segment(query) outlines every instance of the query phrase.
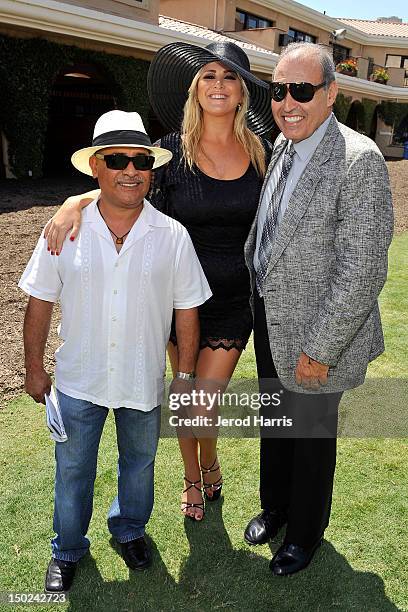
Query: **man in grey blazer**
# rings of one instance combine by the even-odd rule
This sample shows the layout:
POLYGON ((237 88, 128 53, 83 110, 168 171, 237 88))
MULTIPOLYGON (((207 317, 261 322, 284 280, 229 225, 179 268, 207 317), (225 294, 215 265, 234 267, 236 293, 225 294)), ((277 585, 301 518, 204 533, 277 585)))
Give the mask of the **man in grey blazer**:
MULTIPOLYGON (((275 69, 272 91, 272 108, 275 120, 282 133, 277 139, 262 191, 257 215, 247 241, 245 252, 253 286, 254 338, 260 389, 269 392, 282 390, 281 414, 293 417, 294 430, 290 438, 262 429, 261 434, 260 495, 263 512, 251 520, 245 531, 245 541, 253 545, 266 543, 286 524, 286 535, 270 566, 274 575, 289 575, 307 566, 321 541, 329 520, 336 455, 336 435, 338 407, 342 392, 363 383, 368 363, 383 352, 384 344, 377 299, 387 276, 387 251, 392 238, 393 217, 388 175, 384 159, 374 142, 339 123, 331 112, 337 93, 333 60, 325 48, 309 43, 294 43, 284 50, 275 69)), ((276 409, 264 410, 264 416, 276 415, 276 409)))

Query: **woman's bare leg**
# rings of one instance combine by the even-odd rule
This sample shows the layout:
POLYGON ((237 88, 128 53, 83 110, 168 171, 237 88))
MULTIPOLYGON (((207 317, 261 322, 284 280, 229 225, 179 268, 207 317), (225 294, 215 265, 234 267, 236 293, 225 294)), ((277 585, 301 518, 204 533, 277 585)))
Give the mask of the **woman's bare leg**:
MULTIPOLYGON (((197 361, 196 372, 197 377, 196 386, 196 390, 203 389, 206 393, 221 394, 225 391, 242 352, 234 348, 227 351, 221 348, 214 350, 208 347, 201 350, 197 361)), ((205 468, 216 468, 220 464, 216 461, 217 457, 217 433, 214 428, 209 438, 204 435, 198 435, 199 453, 199 458, 201 466, 205 468)), ((205 475, 205 483, 210 484, 220 480, 221 474, 221 470, 216 470, 205 475)), ((216 403, 212 410, 207 410, 208 406, 205 407, 205 413, 210 416, 215 423, 218 415, 218 406, 216 403)), ((210 487, 206 487, 206 492, 208 497, 212 497, 214 490, 210 487)))
MULTIPOLYGON (((216 350, 206 347, 199 352, 196 368, 196 391, 201 389, 208 393, 223 393, 225 390, 238 362, 241 352, 234 348, 227 351, 221 348, 216 350)), ((217 436, 213 428, 210 436, 188 437, 177 437, 184 465, 186 477, 192 482, 201 481, 200 464, 207 468, 213 465, 217 455, 217 436)), ((192 487, 182 497, 182 507, 186 502, 193 503, 202 503, 202 498, 198 490, 192 487)), ((173 374, 178 371, 178 356, 177 347, 170 342, 167 347, 173 374)), ((194 408, 194 413, 210 416, 215 420, 217 415, 217 405, 211 411, 207 411, 207 406, 204 404, 194 408)), ((182 512, 198 520, 202 520, 203 512, 200 508, 188 508, 182 512)), ((217 470, 206 475, 205 480, 207 484, 218 481, 221 473, 217 470)), ((206 488, 207 496, 212 497, 214 489, 206 488)), ((215 463, 215 467, 220 464, 215 463)))
MULTIPOLYGON (((184 474, 190 481, 194 482, 199 481, 196 486, 201 488, 201 475, 198 456, 198 441, 191 433, 191 437, 184 437, 178 436, 179 445, 184 465, 184 474)), ((204 512, 199 508, 191 508, 183 509, 186 503, 202 503, 203 499, 198 490, 191 486, 188 492, 183 494, 182 499, 182 512, 198 520, 202 519, 204 512)), ((177 347, 169 341, 167 349, 173 373, 173 377, 178 370, 178 352, 177 347)), ((186 481, 184 489, 189 485, 186 481)))

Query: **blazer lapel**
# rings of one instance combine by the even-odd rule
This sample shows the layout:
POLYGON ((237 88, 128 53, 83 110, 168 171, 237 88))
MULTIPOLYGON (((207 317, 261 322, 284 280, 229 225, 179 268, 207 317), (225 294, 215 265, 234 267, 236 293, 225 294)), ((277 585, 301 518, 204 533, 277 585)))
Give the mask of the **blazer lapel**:
POLYGON ((316 188, 322 177, 322 171, 321 167, 331 156, 334 145, 340 132, 335 117, 332 117, 324 136, 306 167, 297 184, 291 196, 274 242, 268 268, 269 272, 276 263, 289 242, 297 227, 301 219, 304 215, 314 195, 316 188))

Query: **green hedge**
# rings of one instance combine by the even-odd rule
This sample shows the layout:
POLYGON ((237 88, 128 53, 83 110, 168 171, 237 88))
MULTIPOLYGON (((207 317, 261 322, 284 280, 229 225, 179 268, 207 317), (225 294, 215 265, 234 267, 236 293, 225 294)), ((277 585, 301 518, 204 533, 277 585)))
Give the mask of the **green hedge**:
POLYGON ((357 101, 353 101, 351 96, 346 96, 342 93, 338 93, 334 106, 334 112, 338 120, 342 123, 346 124, 352 104, 354 104, 354 111, 356 114, 357 126, 359 131, 366 134, 370 133, 372 119, 377 103, 378 102, 367 99, 363 99, 362 102, 357 101))
POLYGON ((341 93, 338 93, 333 109, 335 115, 338 121, 345 124, 352 102, 352 98, 341 93))
POLYGON ((42 39, 22 39, 0 36, 0 86, 2 92, 0 98, 0 127, 4 132, 9 142, 9 154, 11 169, 18 178, 27 177, 30 169, 33 177, 41 177, 42 170, 44 145, 48 122, 48 106, 49 98, 55 79, 62 70, 79 63, 92 64, 99 68, 107 77, 118 103, 120 109, 128 111, 138 110, 147 125, 149 106, 146 85, 146 80, 149 63, 142 60, 53 43, 42 39))
POLYGON ((380 117, 386 125, 398 127, 402 121, 408 114, 408 103, 399 103, 392 101, 382 101, 378 108, 378 112, 380 117))
MULTIPOLYGON (((374 100, 367 99, 363 98, 361 102, 357 104, 356 109, 358 125, 359 130, 366 134, 370 134, 372 120, 376 109, 379 117, 383 120, 386 125, 393 127, 397 130, 408 116, 408 103, 400 103, 392 101, 383 101, 380 103, 374 100)), ((352 98, 339 92, 334 107, 334 112, 338 120, 343 123, 346 123, 352 103, 352 98)))
POLYGON ((374 115, 378 102, 374 100, 363 98, 362 103, 364 110, 364 131, 366 135, 370 135, 372 122, 374 115))

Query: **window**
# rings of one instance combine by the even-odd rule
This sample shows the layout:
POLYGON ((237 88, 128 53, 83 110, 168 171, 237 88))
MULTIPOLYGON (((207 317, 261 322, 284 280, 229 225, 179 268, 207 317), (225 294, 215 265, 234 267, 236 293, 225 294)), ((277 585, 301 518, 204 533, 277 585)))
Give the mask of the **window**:
POLYGON ((317 39, 316 37, 311 35, 304 32, 298 31, 292 28, 289 28, 288 33, 288 37, 293 40, 291 41, 294 42, 305 42, 316 43, 317 39))
POLYGON ((408 55, 397 55, 387 54, 386 59, 386 67, 405 68, 405 81, 404 86, 408 88, 408 55))
POLYGON ((274 23, 273 21, 263 18, 257 16, 244 11, 238 10, 236 12, 236 31, 239 31, 252 29, 273 27, 274 23))
POLYGON ((396 55, 387 54, 386 59, 386 67, 391 67, 404 68, 408 69, 408 56, 396 55))
POLYGON ((332 47, 333 53, 333 60, 335 64, 336 65, 341 62, 347 59, 350 55, 350 49, 340 45, 333 43, 332 47))
POLYGON ((125 4, 134 8, 135 7, 143 9, 149 9, 150 0, 116 0, 116 2, 118 2, 122 4, 125 4))

